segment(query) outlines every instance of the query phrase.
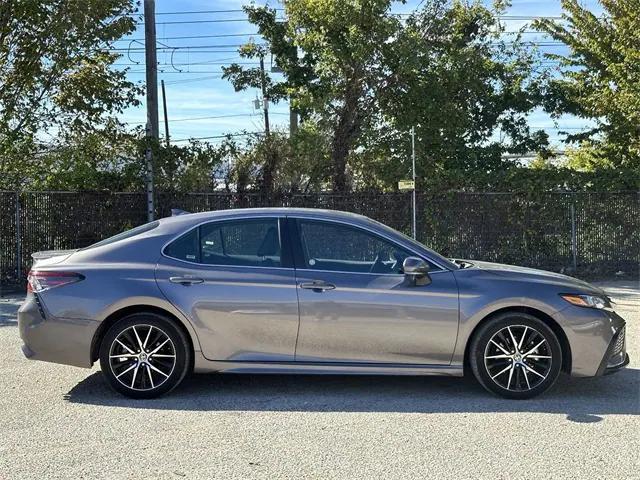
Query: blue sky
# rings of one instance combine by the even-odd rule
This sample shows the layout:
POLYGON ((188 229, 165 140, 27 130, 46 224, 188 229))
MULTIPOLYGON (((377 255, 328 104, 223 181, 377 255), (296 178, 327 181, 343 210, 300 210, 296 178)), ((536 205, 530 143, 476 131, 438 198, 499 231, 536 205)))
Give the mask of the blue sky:
MULTIPOLYGON (((230 83, 220 78, 222 64, 229 64, 235 61, 247 62, 237 56, 237 46, 253 37, 257 42, 256 27, 246 21, 237 21, 246 17, 242 12, 194 14, 162 14, 172 12, 239 9, 248 1, 238 0, 156 0, 158 47, 205 47, 176 50, 172 57, 170 50, 158 50, 159 79, 165 79, 171 138, 176 141, 192 137, 210 137, 241 130, 260 131, 264 128, 261 112, 254 109, 253 102, 259 91, 251 90, 236 93, 230 83), (212 35, 228 35, 214 38, 173 38, 178 37, 203 37, 212 35), (197 21, 202 23, 175 24, 181 21, 197 21), (216 23, 203 23, 213 19, 216 23), (175 71, 174 66, 182 71, 175 71)), ((115 63, 130 65, 129 78, 134 81, 144 81, 144 57, 143 44, 133 40, 144 38, 144 26, 140 25, 131 36, 116 43, 116 48, 131 49, 115 63)), ((562 12, 559 0, 514 0, 508 12, 508 16, 557 16, 562 12)), ((535 127, 568 127, 574 129, 585 127, 588 123, 581 119, 570 117, 561 118, 555 122, 542 112, 536 112, 530 116, 530 124, 535 127)), ((286 130, 288 122, 288 108, 286 102, 270 106, 272 125, 286 130)), ((141 106, 127 110, 121 117, 126 123, 143 125, 146 119, 144 100, 141 106)), ((403 4, 398 2, 393 9, 397 13, 411 12, 420 0, 411 0, 403 4)), ((504 21, 508 31, 516 30, 529 22, 525 20, 509 19, 504 21)), ((597 1, 589 0, 582 3, 596 13, 602 11, 597 1)), ((542 47, 543 52, 562 53, 565 47, 553 45, 542 47)), ((548 129, 553 144, 560 145, 557 130, 548 129)), ((527 40, 541 39, 539 34, 527 33, 527 40)), ((272 0, 269 5, 279 8, 278 2, 272 0)), ((159 126, 164 132, 164 123, 159 126)))

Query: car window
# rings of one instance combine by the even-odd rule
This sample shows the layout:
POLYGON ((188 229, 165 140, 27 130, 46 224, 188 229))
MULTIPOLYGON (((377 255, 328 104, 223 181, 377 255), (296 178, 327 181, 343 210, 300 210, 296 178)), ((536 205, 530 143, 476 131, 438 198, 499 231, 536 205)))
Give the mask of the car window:
POLYGON ((195 229, 171 243, 165 250, 166 255, 175 258, 208 265, 251 266, 266 267, 281 267, 281 246, 278 219, 250 219, 240 221, 214 222, 203 225, 195 229))
POLYGON ((197 228, 190 231, 167 246, 164 251, 165 255, 174 258, 191 262, 199 262, 198 239, 198 228, 197 228))
POLYGON ((100 241, 80 250, 85 250, 103 246, 107 245, 123 240, 136 236, 154 229, 160 224, 158 220, 152 222, 144 224, 123 232, 108 238, 100 241))
POLYGON ((310 269, 348 272, 401 274, 403 262, 408 256, 416 256, 400 246, 361 229, 345 225, 326 222, 299 220, 299 228, 304 256, 305 268, 310 269))

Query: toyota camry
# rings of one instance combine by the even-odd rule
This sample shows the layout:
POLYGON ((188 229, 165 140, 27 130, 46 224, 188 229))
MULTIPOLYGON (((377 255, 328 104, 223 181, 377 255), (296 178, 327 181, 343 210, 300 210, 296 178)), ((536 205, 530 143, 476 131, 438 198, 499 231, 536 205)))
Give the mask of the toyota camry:
POLYGON ((171 391, 191 372, 406 375, 437 375, 460 376, 470 371, 486 390, 511 399, 527 399, 550 389, 562 371, 579 378, 611 373, 629 364, 625 343, 625 321, 615 313, 611 300, 601 289, 562 274, 480 261, 448 259, 403 234, 363 216, 342 212, 310 209, 268 208, 231 210, 179 215, 151 222, 79 250, 37 252, 28 279, 28 295, 18 314, 23 353, 28 358, 88 368, 98 361, 108 383, 121 394, 136 398, 151 398, 171 391))

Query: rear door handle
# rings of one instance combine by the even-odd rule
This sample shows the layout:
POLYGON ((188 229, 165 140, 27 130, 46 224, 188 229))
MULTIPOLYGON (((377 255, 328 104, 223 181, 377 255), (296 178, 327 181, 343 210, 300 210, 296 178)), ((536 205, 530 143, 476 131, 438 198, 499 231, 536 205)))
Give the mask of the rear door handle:
POLYGON ((337 287, 333 284, 322 281, 314 280, 316 281, 301 283, 299 284, 300 288, 306 289, 310 289, 316 292, 322 292, 326 290, 332 290, 337 287))
POLYGON ((177 276, 175 277, 170 277, 169 280, 170 282, 180 284, 185 286, 204 283, 204 279, 200 278, 192 277, 181 277, 177 276))

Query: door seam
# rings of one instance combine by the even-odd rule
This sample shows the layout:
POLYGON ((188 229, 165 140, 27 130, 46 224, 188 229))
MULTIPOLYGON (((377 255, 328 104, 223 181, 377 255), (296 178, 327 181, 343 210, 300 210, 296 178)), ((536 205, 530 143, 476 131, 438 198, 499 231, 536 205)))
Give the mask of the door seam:
POLYGON ((294 351, 294 362, 297 361, 297 350, 300 330, 301 324, 301 318, 300 305, 299 292, 297 272, 294 266, 294 282, 296 294, 297 303, 298 319, 298 326, 296 336, 294 351))

